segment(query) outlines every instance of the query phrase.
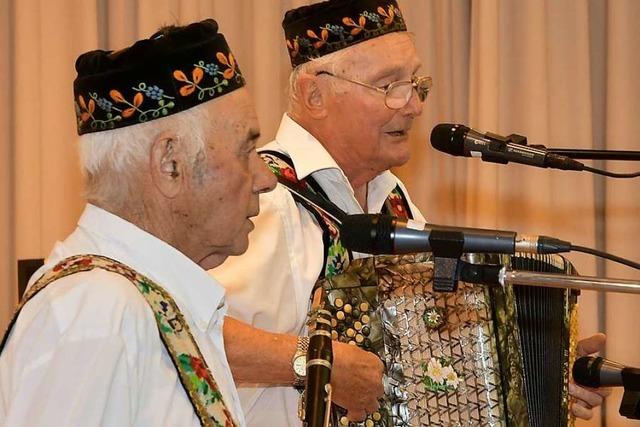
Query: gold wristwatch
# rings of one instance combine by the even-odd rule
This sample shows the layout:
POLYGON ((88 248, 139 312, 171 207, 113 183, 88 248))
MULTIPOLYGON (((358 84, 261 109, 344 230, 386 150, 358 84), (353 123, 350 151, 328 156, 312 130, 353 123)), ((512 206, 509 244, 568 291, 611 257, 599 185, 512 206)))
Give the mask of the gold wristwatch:
POLYGON ((309 344, 309 338, 307 337, 298 336, 297 339, 296 351, 292 359, 292 366, 295 378, 293 384, 294 388, 304 388, 306 380, 306 364, 307 352, 309 344))

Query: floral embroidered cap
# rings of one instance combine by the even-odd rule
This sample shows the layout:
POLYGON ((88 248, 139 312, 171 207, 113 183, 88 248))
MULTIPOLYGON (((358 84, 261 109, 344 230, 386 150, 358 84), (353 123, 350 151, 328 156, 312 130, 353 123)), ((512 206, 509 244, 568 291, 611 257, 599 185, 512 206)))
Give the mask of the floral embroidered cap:
POLYGON ((103 131, 142 123, 183 111, 244 86, 245 81, 223 35, 218 32, 218 25, 212 18, 183 27, 169 27, 120 51, 95 50, 82 54, 76 61, 77 76, 74 82, 74 97, 78 134, 103 131))
POLYGON ((310 60, 388 33, 408 30, 396 0, 330 0, 290 10, 285 14, 282 25, 284 29, 286 42, 293 68, 310 60))

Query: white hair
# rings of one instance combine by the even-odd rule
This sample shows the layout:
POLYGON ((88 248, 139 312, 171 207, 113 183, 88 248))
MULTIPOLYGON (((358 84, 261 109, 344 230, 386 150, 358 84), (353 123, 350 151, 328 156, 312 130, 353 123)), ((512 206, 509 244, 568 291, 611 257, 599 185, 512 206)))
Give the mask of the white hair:
MULTIPOLYGON (((300 95, 298 82, 301 76, 305 74, 315 74, 320 71, 328 71, 334 74, 341 74, 336 70, 348 56, 344 49, 343 49, 318 58, 314 58, 306 62, 299 65, 293 69, 289 77, 289 111, 291 112, 299 100, 300 95)), ((335 82, 331 82, 331 86, 332 90, 335 90, 335 82)))
POLYGON ((149 161, 151 145, 160 133, 171 129, 178 137, 179 143, 184 145, 187 155, 187 160, 194 169, 206 156, 205 144, 206 132, 211 121, 207 110, 202 104, 179 113, 147 122, 107 131, 84 134, 79 139, 81 168, 85 179, 85 194, 88 201, 100 205, 120 209, 133 196, 136 190, 135 173, 147 167, 149 161))

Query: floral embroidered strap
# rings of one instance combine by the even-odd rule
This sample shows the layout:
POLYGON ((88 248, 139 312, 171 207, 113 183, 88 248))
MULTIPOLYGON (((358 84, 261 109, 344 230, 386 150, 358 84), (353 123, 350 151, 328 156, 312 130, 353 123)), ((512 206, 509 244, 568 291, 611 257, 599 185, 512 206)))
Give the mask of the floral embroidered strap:
MULTIPOLYGON (((327 215, 338 211, 345 216, 344 212, 332 203, 316 181, 310 176, 299 181, 290 159, 285 154, 274 151, 262 151, 260 154, 267 165, 278 178, 278 181, 290 190, 295 190, 315 197, 315 199, 321 198, 320 203, 311 204, 294 196, 294 199, 303 205, 308 211, 314 215, 323 229, 324 253, 324 268, 320 277, 330 277, 344 272, 352 258, 351 252, 342 245, 340 238, 339 223, 330 217, 339 217, 339 214, 327 215)), ((407 199, 399 185, 394 188, 385 201, 383 208, 383 213, 405 219, 413 218, 407 199)))
POLYGON ((0 355, 21 310, 28 301, 49 284, 59 279, 76 273, 89 271, 98 268, 123 276, 136 286, 153 311, 161 338, 178 372, 180 380, 203 427, 233 427, 237 425, 226 407, 219 389, 190 331, 189 326, 172 297, 161 287, 148 278, 119 262, 103 256, 93 255, 78 255, 63 260, 52 269, 46 272, 28 289, 18 307, 0 344, 0 355))

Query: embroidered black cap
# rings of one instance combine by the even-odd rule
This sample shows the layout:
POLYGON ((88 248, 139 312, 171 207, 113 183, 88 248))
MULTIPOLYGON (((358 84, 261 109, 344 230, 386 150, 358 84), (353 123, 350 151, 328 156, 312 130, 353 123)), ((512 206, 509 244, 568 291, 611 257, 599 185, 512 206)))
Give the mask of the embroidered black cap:
POLYGON ((244 86, 245 81, 223 35, 218 32, 218 24, 212 18, 183 27, 168 27, 145 39, 119 51, 94 50, 80 55, 76 61, 77 76, 74 82, 74 96, 78 134, 108 130, 142 123, 183 111, 244 86))
POLYGON ((293 68, 308 61, 382 35, 399 31, 406 31, 406 25, 396 0, 330 0, 286 11, 282 24, 291 61, 293 68))

